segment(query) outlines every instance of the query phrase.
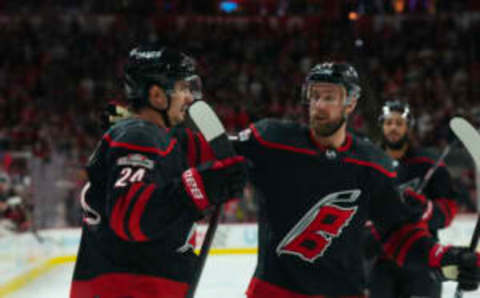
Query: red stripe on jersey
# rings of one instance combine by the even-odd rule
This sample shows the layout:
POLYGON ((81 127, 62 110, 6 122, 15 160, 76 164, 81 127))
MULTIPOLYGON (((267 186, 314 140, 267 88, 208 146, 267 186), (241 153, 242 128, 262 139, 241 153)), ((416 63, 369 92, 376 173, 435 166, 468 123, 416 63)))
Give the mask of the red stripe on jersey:
MULTIPOLYGON (((427 157, 414 157, 410 158, 407 158, 402 161, 409 164, 413 164, 426 163, 434 165, 436 162, 436 161, 427 157)), ((441 166, 445 166, 447 165, 443 162, 442 162, 438 165, 441 166)))
POLYGON ((114 206, 112 213, 110 217, 110 226, 115 233, 121 238, 128 241, 129 239, 125 231, 124 226, 125 216, 130 202, 135 194, 144 183, 136 183, 131 185, 126 196, 122 196, 118 198, 114 206))
MULTIPOLYGON (((352 140, 352 136, 349 134, 347 134, 345 141, 343 145, 336 149, 339 152, 345 152, 349 150, 350 149, 353 142, 352 140)), ((326 147, 317 141, 314 135, 312 130, 311 129, 309 135, 311 140, 318 148, 322 150, 326 150, 328 148, 326 147)))
POLYGON ((416 229, 424 229, 425 227, 425 223, 414 223, 412 224, 408 224, 393 232, 393 233, 384 244, 384 249, 386 254, 394 258, 394 254, 398 247, 405 241, 406 237, 407 236, 416 229))
POLYGON ((187 139, 187 160, 190 168, 196 166, 196 155, 197 155, 195 143, 193 134, 191 130, 192 129, 186 129, 187 139))
POLYGON ((411 248, 416 241, 422 238, 428 237, 429 233, 428 232, 424 230, 419 230, 421 231, 418 231, 410 237, 408 239, 401 247, 397 257, 395 258, 397 263, 399 266, 403 266, 406 257, 411 248))
POLYGON ((146 147, 128 143, 113 141, 110 135, 106 134, 105 134, 103 138, 109 145, 111 147, 118 147, 128 149, 130 150, 157 154, 163 157, 164 156, 168 155, 173 149, 177 141, 176 139, 172 140, 167 147, 167 149, 163 151, 157 148, 153 147, 146 147))
POLYGON ((200 144, 200 149, 199 147, 200 153, 200 163, 203 163, 209 161, 215 160, 216 158, 212 148, 201 133, 196 134, 200 144))
POLYGON ((430 250, 428 263, 429 261, 429 266, 432 267, 437 268, 441 266, 441 261, 443 257, 443 256, 448 250, 451 246, 444 246, 440 244, 436 243, 430 250))
POLYGON ((455 201, 451 199, 441 198, 436 198, 434 201, 434 205, 439 207, 439 209, 443 214, 445 218, 444 227, 445 227, 449 226, 455 216, 457 212, 457 205, 455 201))
POLYGON ((147 203, 150 199, 155 188, 154 184, 150 184, 142 193, 139 197, 135 204, 130 216, 129 223, 129 229, 131 237, 135 241, 145 241, 149 240, 147 236, 142 232, 141 227, 140 220, 145 208, 147 203))
MULTIPOLYGON (((333 296, 321 295, 322 294, 314 295, 308 295, 296 293, 292 291, 254 277, 253 277, 250 283, 246 293, 248 298, 268 298, 272 297, 279 298, 324 298, 331 297, 333 296)), ((366 298, 366 295, 352 295, 350 296, 334 296, 337 298, 366 298)))
POLYGON ((349 157, 345 157, 343 160, 344 162, 357 164, 358 165, 370 167, 375 169, 379 171, 385 175, 390 178, 394 178, 398 175, 397 174, 394 170, 394 172, 390 172, 380 165, 375 163, 361 160, 355 159, 349 157))
POLYGON ((189 287, 187 283, 176 281, 169 279, 138 274, 120 273, 110 273, 86 280, 73 280, 70 292, 70 298, 100 297, 105 298, 128 297, 142 298, 161 297, 167 297, 176 298, 185 297, 189 287))
POLYGON ((250 127, 252 130, 254 136, 260 144, 266 147, 282 150, 290 151, 298 153, 312 155, 316 155, 317 153, 316 151, 308 149, 295 147, 277 143, 271 142, 264 139, 262 137, 255 126, 252 124, 250 127))

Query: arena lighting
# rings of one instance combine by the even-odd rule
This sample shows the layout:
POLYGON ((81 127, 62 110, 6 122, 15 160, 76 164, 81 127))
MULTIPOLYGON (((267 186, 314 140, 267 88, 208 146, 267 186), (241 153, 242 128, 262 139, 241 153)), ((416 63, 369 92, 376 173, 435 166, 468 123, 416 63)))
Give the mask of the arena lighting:
POLYGON ((238 8, 238 3, 237 3, 233 1, 222 1, 220 4, 220 10, 226 13, 230 13, 236 11, 238 8))
POLYGON ((349 20, 353 21, 357 21, 359 17, 359 14, 356 12, 352 11, 350 12, 349 12, 348 16, 349 20))

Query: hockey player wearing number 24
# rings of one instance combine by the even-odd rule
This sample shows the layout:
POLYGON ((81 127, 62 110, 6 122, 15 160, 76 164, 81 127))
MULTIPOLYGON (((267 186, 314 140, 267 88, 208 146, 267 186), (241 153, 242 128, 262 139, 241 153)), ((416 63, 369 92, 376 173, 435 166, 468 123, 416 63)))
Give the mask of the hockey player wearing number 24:
MULTIPOLYGON (((418 214, 401 201, 393 182, 397 174, 392 167, 392 161, 380 148, 346 131, 346 120, 355 108, 361 92, 358 75, 353 67, 345 63, 323 63, 315 66, 308 74, 302 90, 302 100, 309 106, 310 127, 294 123, 267 119, 254 124, 239 134, 235 143, 237 152, 253 162, 250 178, 262 197, 259 210, 259 250, 257 267, 247 291, 248 298, 365 297, 366 284, 362 262, 361 242, 365 221, 371 220, 384 231, 380 236, 386 251, 399 266, 413 267, 425 264, 435 268, 453 264, 459 266, 461 278, 466 278, 477 286, 479 278, 478 256, 464 248, 442 246, 432 239, 425 223, 418 221, 418 214)), ((416 194, 410 192, 405 194, 407 198, 416 194)))
MULTIPOLYGON (((414 147, 409 139, 409 134, 413 128, 415 123, 410 106, 405 102, 398 100, 390 100, 385 103, 379 118, 379 122, 382 132, 382 146, 390 157, 395 160, 398 175, 397 182, 400 191, 407 188, 418 189, 427 173, 435 163, 438 158, 424 150, 414 147)), ((381 257, 376 263, 371 273, 370 298, 421 297, 441 298, 441 280, 438 279, 438 275, 426 266, 413 269, 399 267, 387 258, 381 257)), ((447 227, 452 221, 456 213, 456 202, 451 184, 450 176, 444 162, 441 162, 429 180, 422 195, 411 196, 407 198, 406 203, 413 208, 417 208, 423 219, 427 222, 430 233, 436 238, 438 229, 447 227)))
POLYGON ((246 181, 246 170, 243 158, 238 156, 223 160, 215 160, 212 151, 203 138, 182 126, 186 109, 201 94, 199 78, 195 71, 193 60, 181 52, 168 48, 153 46, 141 46, 131 51, 125 69, 125 82, 127 97, 136 116, 118 122, 105 133, 87 166, 89 181, 83 190, 82 204, 85 214, 81 242, 75 267, 70 296, 74 298, 147 297, 184 298, 197 268, 198 258, 193 252, 191 240, 195 221, 201 218, 205 209, 241 195, 246 181))

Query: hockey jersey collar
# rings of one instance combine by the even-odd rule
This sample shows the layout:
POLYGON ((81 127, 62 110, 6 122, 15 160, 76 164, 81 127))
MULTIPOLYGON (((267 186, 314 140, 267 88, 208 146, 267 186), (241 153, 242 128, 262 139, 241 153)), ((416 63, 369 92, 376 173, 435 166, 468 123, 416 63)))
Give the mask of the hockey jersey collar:
MULTIPOLYGON (((344 152, 348 151, 351 147, 352 143, 352 138, 351 134, 347 132, 346 138, 344 142, 340 147, 335 149, 336 151, 340 152, 344 152)), ((323 145, 316 140, 311 129, 309 131, 309 137, 312 142, 316 147, 322 151, 325 151, 331 148, 329 148, 323 145)))

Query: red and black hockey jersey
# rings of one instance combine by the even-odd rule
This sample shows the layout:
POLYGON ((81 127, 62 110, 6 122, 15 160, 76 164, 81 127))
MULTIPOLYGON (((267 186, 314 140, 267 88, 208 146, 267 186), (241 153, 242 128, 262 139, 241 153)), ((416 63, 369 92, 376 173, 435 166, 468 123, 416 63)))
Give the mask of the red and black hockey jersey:
POLYGON ((160 128, 152 123, 138 119, 131 119, 120 122, 107 131, 89 161, 87 168, 89 180, 82 193, 82 206, 85 212, 82 236, 73 278, 71 297, 79 298, 98 297, 184 297, 196 268, 197 257, 192 251, 192 238, 194 223, 201 215, 194 204, 182 198, 182 189, 181 174, 189 167, 212 158, 213 154, 204 140, 187 129, 179 127, 168 130, 160 128))
POLYGON ((362 231, 367 220, 371 220, 386 232, 379 236, 384 239, 386 248, 399 264, 426 262, 433 242, 428 236, 427 227, 413 222, 416 217, 400 200, 393 181, 397 174, 392 167, 392 161, 378 148, 368 141, 349 134, 344 145, 336 149, 326 148, 316 143, 307 127, 295 123, 272 120, 262 120, 240 133, 235 144, 239 154, 246 156, 252 163, 251 179, 261 196, 259 220, 259 248, 258 263, 247 293, 249 298, 268 297, 284 298, 331 297, 362 297, 365 289, 365 280, 362 262, 362 231))
MULTIPOLYGON (((449 226, 457 212, 457 206, 450 176, 446 167, 445 163, 442 162, 439 167, 435 172, 426 186, 423 193, 429 201, 427 208, 427 219, 430 231, 436 235, 437 230, 449 226)), ((420 184, 428 171, 435 163, 438 157, 425 150, 409 149, 403 158, 399 160, 397 169, 398 175, 397 181, 400 191, 408 186, 414 189, 420 184)))

